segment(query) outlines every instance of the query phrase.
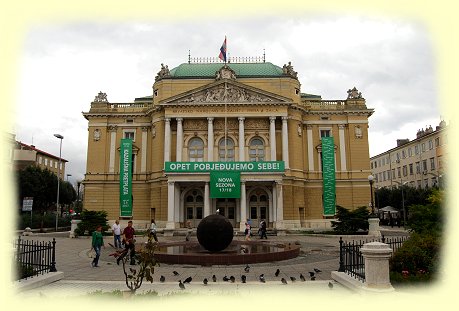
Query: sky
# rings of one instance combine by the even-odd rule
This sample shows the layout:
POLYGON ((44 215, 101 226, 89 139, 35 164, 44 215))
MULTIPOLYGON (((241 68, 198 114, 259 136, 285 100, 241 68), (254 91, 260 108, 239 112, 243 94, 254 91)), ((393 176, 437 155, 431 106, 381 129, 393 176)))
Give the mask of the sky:
POLYGON ((370 156, 374 156, 396 146, 396 140, 402 138, 415 139, 417 130, 430 125, 435 128, 443 117, 449 123, 439 108, 435 62, 436 55, 428 29, 422 22, 407 19, 383 18, 354 15, 323 14, 283 17, 270 15, 236 19, 165 21, 143 20, 128 22, 101 22, 85 21, 39 24, 27 30, 18 60, 17 102, 13 109, 15 120, 12 130, 17 140, 59 156, 59 140, 52 135, 58 133, 64 136, 61 157, 69 161, 65 169, 71 183, 83 179, 86 168, 87 136, 87 121, 81 113, 89 111, 91 102, 99 91, 106 93, 109 102, 122 103, 132 102, 135 97, 151 95, 155 76, 163 62, 171 69, 187 61, 189 50, 192 57, 216 57, 226 35, 229 56, 239 57, 262 56, 265 51, 267 61, 280 66, 291 61, 301 84, 301 92, 320 95, 325 100, 346 99, 348 89, 356 87, 366 100, 367 107, 376 110, 369 120, 369 134, 370 156), (225 25, 223 29, 215 25, 225 25))

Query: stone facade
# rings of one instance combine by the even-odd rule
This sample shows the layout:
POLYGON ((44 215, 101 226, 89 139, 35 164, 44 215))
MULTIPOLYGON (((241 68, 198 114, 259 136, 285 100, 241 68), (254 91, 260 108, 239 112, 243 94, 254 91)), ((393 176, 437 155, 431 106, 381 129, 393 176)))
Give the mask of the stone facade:
POLYGON ((153 96, 137 98, 131 103, 111 103, 105 94, 98 95, 83 115, 88 121, 88 140, 87 169, 83 183, 85 187, 84 206, 90 210, 106 210, 110 220, 120 219, 119 186, 120 140, 127 137, 133 140, 133 173, 132 182, 134 223, 138 226, 147 226, 153 217, 159 227, 170 229, 183 228, 189 219, 195 228, 201 219, 217 210, 228 218, 234 227, 243 230, 246 219, 251 219, 253 226, 257 226, 260 219, 266 219, 269 226, 280 230, 306 228, 322 229, 331 226, 328 218, 324 217, 322 199, 321 136, 334 136, 335 149, 336 185, 336 204, 351 208, 369 204, 370 194, 367 177, 370 172, 368 137, 368 119, 374 111, 366 107, 366 101, 357 90, 349 90, 348 94, 358 94, 342 100, 322 100, 320 96, 300 93, 300 84, 295 71, 283 72, 282 68, 269 63, 251 64, 220 64, 214 74, 201 73, 218 64, 183 64, 170 70, 163 64, 164 72, 156 77, 153 87, 153 96), (241 172, 241 197, 233 199, 214 199, 209 196, 209 172, 165 173, 165 162, 225 162, 225 154, 228 161, 244 162, 251 161, 283 161, 286 169, 281 172, 241 172), (259 74, 261 69, 269 69, 275 73, 259 74))

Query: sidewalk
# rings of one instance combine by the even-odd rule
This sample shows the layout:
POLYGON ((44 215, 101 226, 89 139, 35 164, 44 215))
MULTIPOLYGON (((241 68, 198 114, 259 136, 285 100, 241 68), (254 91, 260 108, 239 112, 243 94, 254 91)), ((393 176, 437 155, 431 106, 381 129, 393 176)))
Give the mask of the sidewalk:
MULTIPOLYGON (((329 235, 289 235, 285 236, 270 236, 268 241, 294 243, 301 245, 300 256, 289 260, 274 262, 251 264, 249 273, 244 272, 245 265, 236 265, 226 266, 216 265, 212 266, 178 265, 161 264, 154 269, 153 284, 145 281, 138 292, 153 290, 163 295, 179 291, 178 281, 191 276, 193 281, 185 287, 187 292, 211 293, 233 291, 239 292, 243 289, 258 290, 255 288, 282 287, 281 278, 286 278, 289 288, 328 289, 328 283, 331 279, 331 272, 337 270, 339 266, 339 236, 329 235), (315 274, 316 278, 313 282, 309 276, 309 271, 313 271, 314 267, 323 271, 315 274), (235 283, 222 281, 225 276, 235 276, 235 283), (266 283, 259 282, 259 276, 262 272, 265 276, 266 283), (245 274, 247 278, 247 283, 243 284, 240 277, 245 274), (167 279, 163 284, 158 281, 161 275, 167 279), (210 281, 206 287, 202 282, 205 277, 210 281), (306 282, 300 282, 300 273, 306 278, 306 282), (274 274, 277 268, 281 271, 277 278, 274 274), (213 283, 211 279, 214 274, 218 281, 213 283), (291 277, 297 278, 295 282, 291 282, 291 277), (180 275, 174 275, 172 271, 177 271, 180 275)), ((99 267, 91 267, 91 259, 87 254, 90 248, 91 241, 90 237, 68 238, 68 233, 52 233, 36 235, 22 238, 43 241, 52 241, 54 236, 56 240, 56 267, 59 273, 63 273, 63 279, 17 294, 21 296, 51 296, 80 295, 100 290, 107 292, 118 290, 128 290, 122 266, 117 266, 115 258, 108 255, 114 251, 107 243, 113 243, 111 235, 104 237, 106 248, 102 250, 99 267)), ((183 236, 169 237, 159 236, 160 241, 168 242, 185 240, 183 236)), ((399 235, 405 232, 382 228, 385 235, 399 235)), ((137 243, 142 243, 146 241, 145 237, 137 236, 137 243)), ((334 289, 345 291, 347 290, 335 283, 334 289)), ((244 237, 234 237, 239 239, 244 237)))

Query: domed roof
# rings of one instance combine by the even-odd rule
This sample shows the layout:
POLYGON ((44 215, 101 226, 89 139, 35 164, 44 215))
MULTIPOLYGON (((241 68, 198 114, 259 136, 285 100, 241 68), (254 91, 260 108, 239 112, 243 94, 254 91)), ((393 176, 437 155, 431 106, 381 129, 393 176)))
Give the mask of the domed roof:
MULTIPOLYGON (((283 69, 269 62, 264 62, 262 63, 228 63, 227 66, 233 70, 237 77, 279 77, 283 75, 283 69)), ((223 63, 206 63, 198 64, 184 63, 170 70, 170 78, 211 78, 215 77, 217 71, 221 69, 224 65, 223 63)))

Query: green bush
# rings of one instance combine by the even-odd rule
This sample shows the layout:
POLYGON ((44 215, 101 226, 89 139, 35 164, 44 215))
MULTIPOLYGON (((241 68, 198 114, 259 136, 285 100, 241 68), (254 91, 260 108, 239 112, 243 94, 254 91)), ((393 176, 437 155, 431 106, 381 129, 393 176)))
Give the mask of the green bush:
MULTIPOLYGON (((22 213, 18 218, 18 222, 17 226, 18 230, 22 230, 29 226, 32 229, 37 229, 41 228, 43 220, 43 228, 55 228, 55 220, 56 222, 55 214, 51 213, 48 213, 44 215, 37 213, 32 213, 32 222, 31 219, 30 213, 22 213)), ((67 216, 63 217, 58 216, 58 226, 62 227, 71 226, 71 217, 67 216)))
POLYGON ((102 225, 102 232, 108 230, 109 226, 107 223, 107 211, 95 211, 83 210, 81 213, 81 222, 77 226, 75 230, 76 235, 81 236, 86 234, 91 235, 98 225, 102 225))
POLYGON ((338 205, 336 206, 337 210, 336 215, 338 221, 332 221, 332 227, 334 231, 340 234, 352 234, 356 233, 361 230, 367 231, 369 227, 368 219, 369 215, 368 207, 363 206, 359 207, 354 210, 350 210, 338 205))
POLYGON ((409 282, 424 281, 433 279, 436 275, 439 263, 440 243, 440 238, 438 235, 413 233, 410 237, 394 254, 390 260, 391 281, 398 282, 409 282))

